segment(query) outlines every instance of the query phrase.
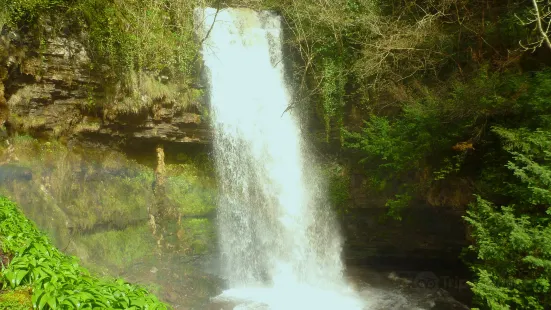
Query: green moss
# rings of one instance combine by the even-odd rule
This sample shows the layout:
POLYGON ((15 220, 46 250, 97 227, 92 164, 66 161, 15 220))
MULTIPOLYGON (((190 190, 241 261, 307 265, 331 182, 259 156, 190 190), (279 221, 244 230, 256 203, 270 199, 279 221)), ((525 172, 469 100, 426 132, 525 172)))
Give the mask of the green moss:
POLYGON ((176 177, 168 177, 166 186, 167 188, 166 195, 176 206, 180 213, 186 216, 204 216, 212 213, 215 209, 215 193, 212 188, 204 187, 202 185, 194 183, 194 179, 190 179, 185 176, 180 176, 176 177))
MULTIPOLYGON (((131 227, 121 230, 101 232, 79 236, 74 239, 74 244, 85 248, 86 253, 79 253, 79 256, 85 256, 88 263, 93 262, 96 266, 99 263, 104 266, 109 266, 120 269, 126 266, 131 266, 141 261, 155 253, 156 241, 146 223, 139 226, 131 227)), ((77 248, 76 252, 80 251, 77 248)))
MULTIPOLYGON (((75 236, 68 250, 73 253, 83 258, 83 262, 93 270, 110 273, 125 273, 136 269, 132 266, 146 267, 156 264, 157 256, 159 250, 156 237, 152 234, 151 229, 146 223, 138 226, 130 227, 122 230, 97 232, 90 234, 75 236)), ((163 250, 164 255, 174 254, 181 258, 191 256, 209 254, 215 245, 215 231, 213 222, 209 219, 203 218, 183 218, 179 223, 175 222, 164 223, 164 245, 170 244, 168 248, 163 250)), ((145 274, 150 272, 146 269, 145 274)))
POLYGON ((212 248, 214 243, 214 238, 215 230, 211 219, 201 218, 184 219, 181 224, 181 229, 179 239, 186 245, 187 249, 191 251, 190 254, 203 254, 212 248))
MULTIPOLYGON (((212 252, 215 242, 214 226, 210 219, 215 208, 216 183, 212 176, 211 161, 203 155, 191 157, 181 154, 175 160, 181 164, 167 164, 166 199, 169 208, 179 211, 163 221, 157 220, 157 235, 153 234, 149 221, 149 210, 156 201, 153 192, 154 172, 151 167, 139 164, 119 152, 74 148, 70 150, 62 144, 54 141, 40 141, 24 135, 12 138, 13 153, 19 160, 10 164, 14 171, 30 171, 33 179, 19 179, 10 171, 0 184, 0 193, 8 196, 19 203, 28 217, 34 220, 54 241, 57 246, 67 252, 81 258, 86 267, 101 274, 120 275, 136 281, 160 283, 165 280, 156 278, 157 274, 149 272, 154 267, 161 269, 158 264, 159 255, 168 260, 177 258, 185 262, 192 261, 199 255, 207 255, 212 252), (159 234, 163 235, 163 241, 158 243, 159 234)), ((5 165, 0 167, 0 179, 7 171, 5 165)), ((170 265, 172 269, 179 268, 181 261, 170 265)), ((200 273, 191 266, 186 266, 193 272, 200 273)))
POLYGON ((62 226, 67 226, 73 229, 91 229, 96 225, 113 225, 119 228, 130 222, 147 219, 149 206, 153 203, 154 197, 151 186, 154 180, 154 174, 152 169, 137 163, 116 152, 104 152, 91 149, 75 149, 71 151, 61 143, 53 141, 42 142, 25 136, 18 136, 13 139, 14 153, 19 160, 15 166, 29 168, 32 174, 32 180, 13 180, 0 184, 0 191, 18 201, 33 218, 40 221, 40 212, 33 216, 37 208, 64 219, 59 221, 62 226))
POLYGON ((179 158, 186 161, 182 164, 171 164, 166 166, 167 171, 166 192, 167 197, 182 215, 187 216, 205 216, 210 214, 216 209, 216 203, 215 199, 217 194, 215 181, 210 174, 209 168, 207 163, 199 159, 179 158))
POLYGON ((5 291, 0 293, 0 309, 21 310, 28 310, 33 308, 31 296, 32 296, 32 292, 30 287, 26 286, 22 286, 15 289, 5 291))

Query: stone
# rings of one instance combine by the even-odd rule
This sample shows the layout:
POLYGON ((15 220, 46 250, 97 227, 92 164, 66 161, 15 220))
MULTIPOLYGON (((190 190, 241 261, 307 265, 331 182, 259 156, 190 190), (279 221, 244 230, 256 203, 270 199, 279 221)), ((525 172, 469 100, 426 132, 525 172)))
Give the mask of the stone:
POLYGON ((155 143, 202 144, 209 143, 211 134, 208 125, 203 122, 199 109, 183 111, 172 102, 159 102, 155 104, 161 109, 152 109, 132 114, 112 113, 108 110, 109 104, 104 89, 105 77, 94 75, 90 69, 92 65, 89 54, 84 45, 75 37, 59 36, 47 39, 40 52, 32 45, 33 39, 18 33, 15 37, 9 32, 0 37, 0 50, 4 49, 9 54, 0 57, 0 71, 8 73, 0 75, 0 125, 5 121, 13 132, 29 134, 37 137, 58 138, 87 142, 114 143, 131 143, 150 142, 155 143))
POLYGON ((21 181, 30 181, 32 178, 32 173, 31 169, 12 164, 2 164, 0 167, 0 182, 21 181))

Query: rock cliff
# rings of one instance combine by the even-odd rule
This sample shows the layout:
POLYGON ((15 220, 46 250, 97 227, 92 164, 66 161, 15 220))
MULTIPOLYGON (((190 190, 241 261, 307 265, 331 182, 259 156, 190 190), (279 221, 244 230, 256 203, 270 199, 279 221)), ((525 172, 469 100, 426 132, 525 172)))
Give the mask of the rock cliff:
POLYGON ((108 108, 106 91, 108 80, 92 68, 89 53, 76 37, 68 36, 54 36, 37 43, 34 38, 29 38, 15 32, 4 32, 0 38, 0 123, 5 124, 8 131, 31 134, 39 137, 71 139, 112 143, 167 142, 191 144, 203 144, 209 141, 209 131, 200 107, 201 103, 197 102, 184 109, 177 102, 161 98, 149 107, 133 113, 113 113, 108 108))

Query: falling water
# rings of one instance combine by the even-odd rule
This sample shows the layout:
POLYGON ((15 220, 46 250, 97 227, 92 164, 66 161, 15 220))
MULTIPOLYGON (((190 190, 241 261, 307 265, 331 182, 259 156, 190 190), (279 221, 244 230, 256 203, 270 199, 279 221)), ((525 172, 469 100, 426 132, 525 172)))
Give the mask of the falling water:
POLYGON ((285 112, 291 100, 288 87, 285 83, 281 39, 282 34, 280 18, 271 12, 257 12, 247 9, 225 9, 218 11, 208 8, 196 10, 196 23, 199 35, 203 40, 202 54, 210 85, 210 101, 214 133, 214 151, 221 192, 218 211, 220 248, 223 264, 223 276, 227 279, 229 288, 218 299, 229 299, 240 304, 234 309, 361 309, 361 305, 349 290, 343 279, 343 265, 341 261, 341 239, 319 179, 313 168, 313 162, 308 158, 297 117, 292 111, 285 112))

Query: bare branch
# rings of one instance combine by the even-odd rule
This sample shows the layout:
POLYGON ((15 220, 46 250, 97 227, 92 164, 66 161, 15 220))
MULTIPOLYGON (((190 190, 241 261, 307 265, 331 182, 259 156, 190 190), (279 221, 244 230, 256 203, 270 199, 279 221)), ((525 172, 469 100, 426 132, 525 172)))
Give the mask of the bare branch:
POLYGON ((220 6, 221 0, 217 1, 217 5, 215 15, 213 19, 213 22, 209 28, 205 36, 200 42, 199 46, 201 46, 206 40, 209 36, 216 22, 217 17, 220 10, 220 6))
POLYGON ((547 4, 540 5, 538 0, 532 0, 533 9, 531 13, 532 17, 528 17, 524 20, 515 14, 521 25, 526 26, 530 25, 535 23, 538 34, 539 39, 534 42, 528 42, 524 44, 520 41, 519 44, 523 50, 531 50, 532 52, 543 45, 544 45, 551 50, 550 29, 551 31, 551 1, 547 1, 547 4), (548 25, 544 26, 545 22, 548 25))
MULTIPOLYGON (((539 31, 543 41, 547 47, 551 50, 551 41, 546 30, 545 31, 542 25, 542 23, 543 18, 540 14, 540 11, 539 6, 537 0, 532 0, 533 5, 535 10, 536 20, 538 31, 539 31)), ((549 26, 548 25, 547 31, 549 30, 549 26)), ((551 25, 551 21, 549 24, 551 25)))

